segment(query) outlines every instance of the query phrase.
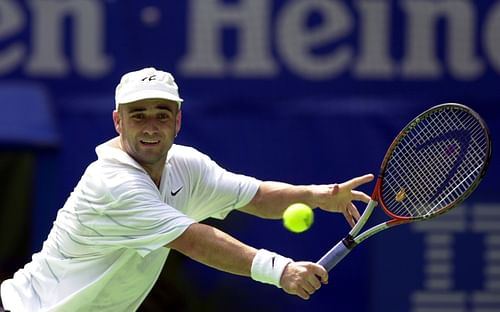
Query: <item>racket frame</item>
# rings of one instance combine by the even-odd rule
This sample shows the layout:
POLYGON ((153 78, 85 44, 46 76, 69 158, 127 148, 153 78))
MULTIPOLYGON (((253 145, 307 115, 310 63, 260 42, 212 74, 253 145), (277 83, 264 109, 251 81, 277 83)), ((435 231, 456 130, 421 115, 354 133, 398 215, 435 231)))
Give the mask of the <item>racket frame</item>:
POLYGON ((379 176, 371 199, 377 200, 384 212, 393 219, 386 222, 389 223, 388 227, 411 222, 429 219, 440 215, 461 204, 475 190, 482 180, 489 166, 492 150, 492 144, 490 130, 485 122, 479 114, 467 106, 459 103, 446 103, 434 106, 423 112, 407 124, 398 134, 392 142, 387 151, 380 166, 379 176), (484 131, 488 144, 488 151, 485 155, 482 168, 480 173, 476 179, 468 189, 457 199, 448 205, 430 214, 426 215, 413 217, 399 216, 395 214, 389 209, 385 205, 381 190, 387 164, 391 158, 394 151, 402 139, 414 128, 419 124, 422 119, 426 119, 428 115, 433 114, 437 111, 450 109, 459 110, 464 111, 473 116, 479 123, 484 131))
POLYGON ((387 151, 382 162, 376 184, 370 200, 360 218, 345 238, 340 241, 317 262, 329 271, 339 263, 353 248, 366 239, 384 230, 397 225, 433 218, 446 212, 462 203, 477 187, 486 173, 491 158, 492 146, 490 132, 485 122, 475 111, 464 105, 456 103, 447 103, 435 106, 422 113, 415 118, 402 129, 392 142, 387 151), (458 109, 466 111, 472 115, 478 120, 485 132, 488 144, 488 152, 485 156, 483 168, 478 177, 473 183, 459 198, 448 205, 430 214, 416 217, 404 216, 399 216, 391 212, 385 205, 381 193, 382 185, 387 164, 391 158, 393 152, 400 142, 418 123, 428 115, 443 109, 458 109), (379 204, 387 215, 393 219, 381 223, 366 230, 360 234, 359 233, 365 225, 375 209, 379 204))

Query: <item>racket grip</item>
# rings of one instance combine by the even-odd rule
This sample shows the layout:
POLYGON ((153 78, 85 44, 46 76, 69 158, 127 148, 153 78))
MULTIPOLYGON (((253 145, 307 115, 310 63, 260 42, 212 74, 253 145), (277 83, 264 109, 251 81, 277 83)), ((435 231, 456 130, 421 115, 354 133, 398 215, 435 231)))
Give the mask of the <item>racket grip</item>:
POLYGON ((339 263, 351 250, 351 249, 346 246, 344 242, 344 240, 343 240, 339 242, 322 257, 317 263, 321 265, 328 271, 329 271, 339 263))

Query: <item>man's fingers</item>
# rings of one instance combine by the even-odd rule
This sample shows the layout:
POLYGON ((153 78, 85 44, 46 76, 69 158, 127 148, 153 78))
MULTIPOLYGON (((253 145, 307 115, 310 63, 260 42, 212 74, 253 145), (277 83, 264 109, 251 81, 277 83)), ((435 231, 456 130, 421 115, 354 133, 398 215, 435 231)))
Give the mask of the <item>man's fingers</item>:
POLYGON ((358 210, 354 204, 353 203, 349 203, 346 209, 343 213, 344 216, 347 221, 351 227, 353 227, 360 217, 360 214, 358 210))
POLYGON ((310 296, 314 294, 321 286, 321 284, 318 278, 319 277, 313 276, 312 278, 305 281, 304 280, 304 284, 302 285, 305 292, 310 296))
POLYGON ((352 203, 351 203, 349 207, 349 210, 350 214, 355 221, 359 220, 360 216, 360 214, 356 206, 352 203))
POLYGON ((325 284, 329 282, 328 281, 329 276, 328 272, 323 266, 316 263, 314 263, 314 276, 319 279, 320 282, 325 284))
POLYGON ((316 288, 310 282, 306 280, 302 285, 303 289, 308 293, 306 294, 313 295, 316 290, 316 288))
POLYGON ((301 289, 297 291, 297 295, 302 298, 302 299, 307 300, 311 297, 310 296, 304 289, 301 289))
MULTIPOLYGON (((308 281, 313 290, 313 292, 317 290, 321 287, 320 277, 319 277, 315 275, 314 276, 310 276, 312 277, 308 279, 308 281)), ((311 291, 310 294, 312 294, 311 291)))
POLYGON ((351 227, 351 228, 354 227, 355 223, 355 221, 352 217, 349 212, 348 213, 347 211, 343 213, 344 216, 346 220, 351 227))
POLYGON ((287 293, 296 295, 305 300, 308 300, 312 294, 313 294, 320 288, 322 283, 326 284, 328 281, 328 273, 324 267, 316 263, 310 262, 295 262, 292 264, 293 268, 291 274, 287 276, 287 280, 284 284, 283 288, 287 293))
POLYGON ((345 183, 352 189, 358 188, 360 186, 373 180, 374 176, 373 174, 367 174, 362 176, 354 178, 345 183))
POLYGON ((351 190, 352 197, 353 195, 353 200, 360 201, 365 202, 363 203, 367 203, 370 201, 371 197, 366 194, 362 192, 353 190, 352 192, 351 190))

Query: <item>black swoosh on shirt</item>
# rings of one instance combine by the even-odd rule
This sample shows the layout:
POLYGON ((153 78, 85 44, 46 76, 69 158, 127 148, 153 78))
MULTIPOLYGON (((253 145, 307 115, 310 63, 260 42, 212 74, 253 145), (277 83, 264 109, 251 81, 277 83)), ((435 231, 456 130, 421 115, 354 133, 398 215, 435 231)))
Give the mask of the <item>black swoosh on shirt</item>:
POLYGON ((174 196, 176 196, 183 188, 183 186, 181 186, 176 190, 175 191, 173 190, 171 191, 171 195, 174 196))

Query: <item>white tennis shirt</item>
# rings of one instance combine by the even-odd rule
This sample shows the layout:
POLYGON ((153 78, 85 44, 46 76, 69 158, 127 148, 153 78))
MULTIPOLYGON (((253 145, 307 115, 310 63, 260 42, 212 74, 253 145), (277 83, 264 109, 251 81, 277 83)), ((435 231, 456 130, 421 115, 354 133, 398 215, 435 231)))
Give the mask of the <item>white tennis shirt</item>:
POLYGON ((210 217, 223 218, 231 211, 245 205, 254 197, 260 183, 257 179, 227 172, 205 155, 192 148, 174 144, 169 152, 159 189, 154 183, 144 169, 127 154, 113 145, 115 138, 97 147, 98 160, 89 165, 78 184, 58 213, 52 229, 40 252, 34 254, 30 263, 1 285, 1 296, 5 308, 13 312, 24 311, 100 311, 135 311, 148 294, 158 277, 170 250, 164 246, 182 234, 190 224, 210 217))

